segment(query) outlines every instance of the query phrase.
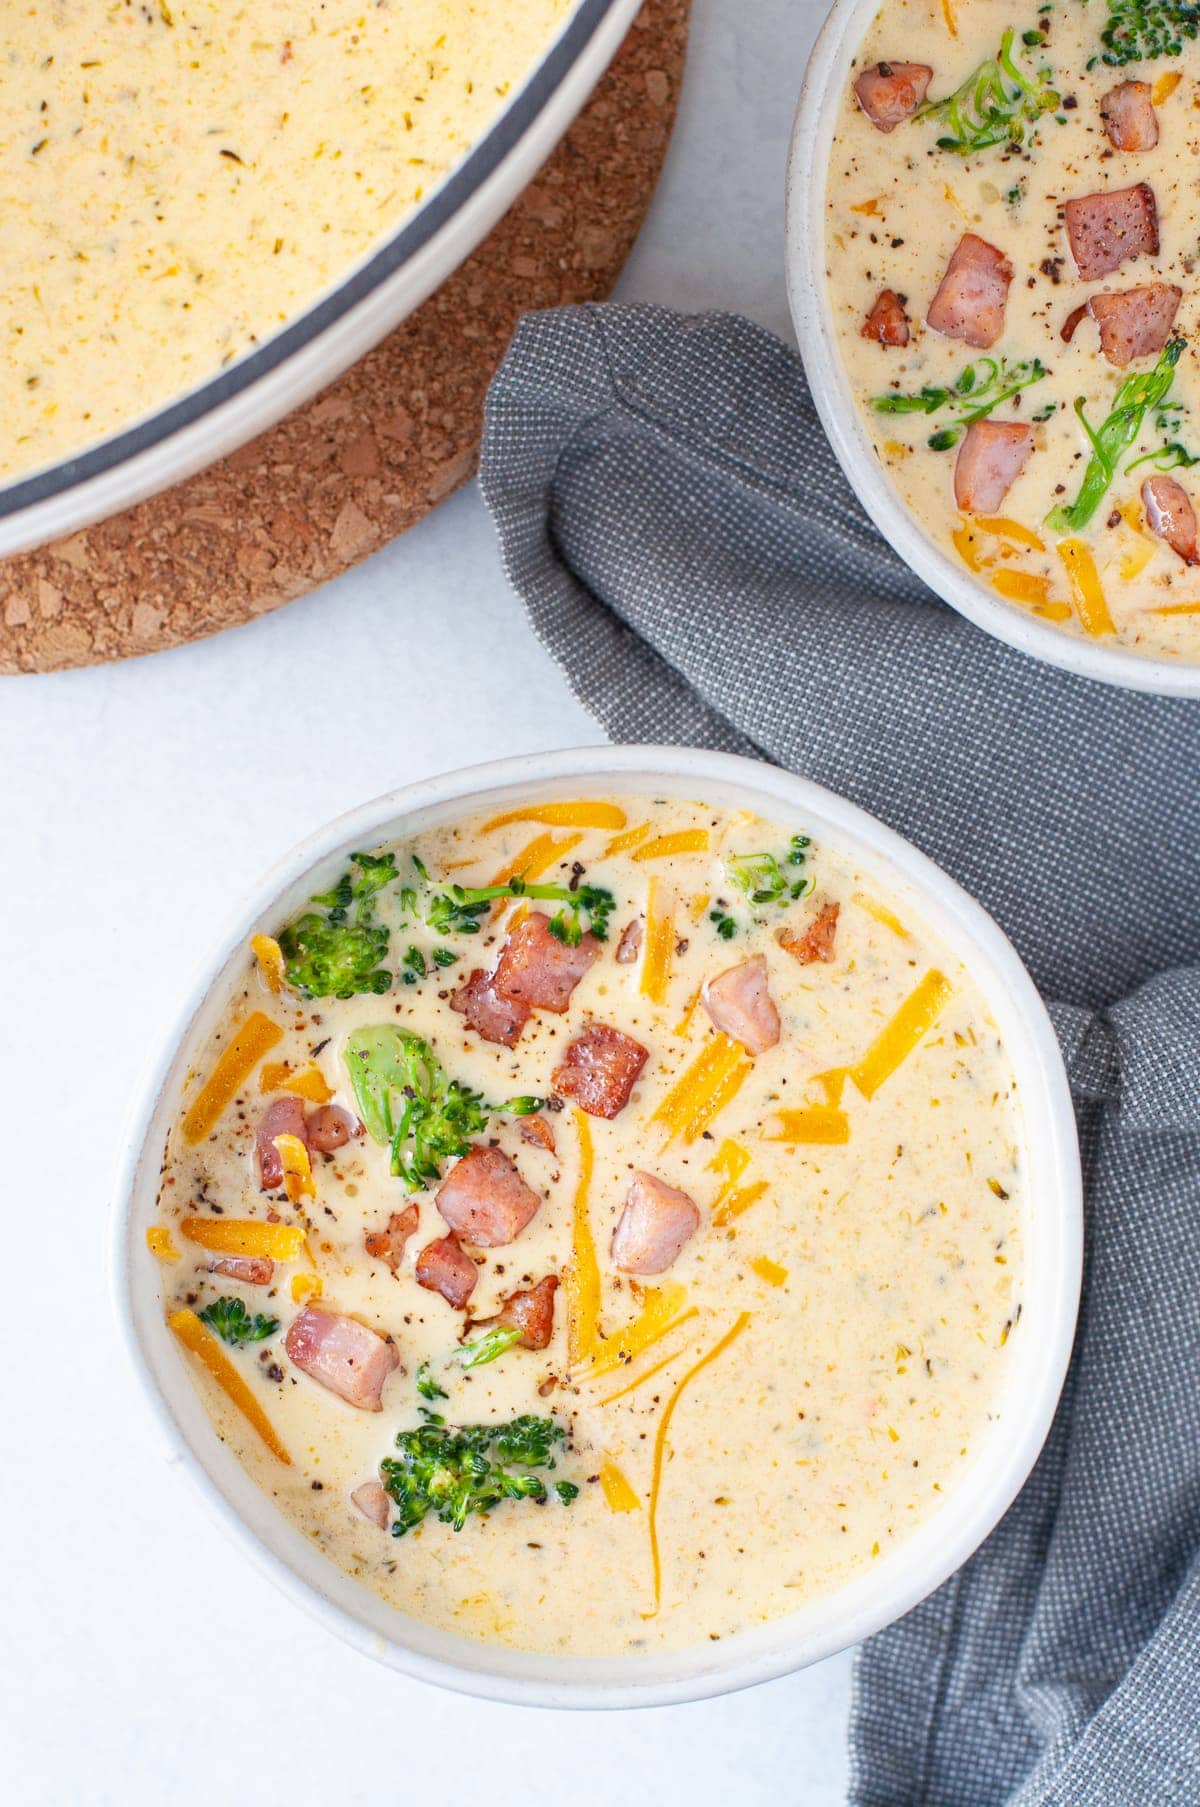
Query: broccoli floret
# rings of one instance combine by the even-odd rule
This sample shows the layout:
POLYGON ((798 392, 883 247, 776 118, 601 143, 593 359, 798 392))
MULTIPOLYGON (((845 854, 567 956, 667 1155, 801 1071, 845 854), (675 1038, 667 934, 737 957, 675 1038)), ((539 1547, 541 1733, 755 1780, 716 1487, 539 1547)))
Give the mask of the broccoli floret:
POLYGON ((1116 67, 1182 53, 1184 40, 1196 40, 1200 26, 1200 5, 1190 0, 1108 0, 1109 19, 1101 34, 1101 59, 1105 65, 1116 67))
POLYGON ((557 883, 529 884, 519 876, 505 883, 484 887, 465 887, 455 884, 433 895, 426 910, 426 922, 437 933, 477 933, 495 901, 521 897, 558 902, 561 907, 549 921, 550 932, 567 945, 578 945, 586 928, 601 942, 607 938, 609 918, 616 904, 612 893, 602 887, 580 884, 574 889, 557 883))
POLYGON ((260 1314, 250 1315, 241 1299, 223 1295, 212 1302, 197 1314, 225 1343, 237 1347, 265 1340, 274 1335, 279 1328, 279 1319, 260 1314))
POLYGON ((323 913, 310 910, 286 926, 278 937, 285 958, 287 983, 306 998, 325 997, 347 998, 360 993, 382 994, 391 986, 391 973, 380 965, 388 953, 390 931, 373 919, 377 894, 398 877, 393 852, 377 856, 361 851, 350 856, 352 863, 333 889, 310 899, 323 913))
POLYGON ((525 1096, 497 1105, 487 1102, 482 1094, 449 1077, 429 1043, 413 1031, 391 1024, 364 1027, 348 1038, 346 1060, 360 1115, 368 1132, 377 1142, 390 1144, 392 1170, 411 1193, 439 1179, 445 1160, 468 1153, 473 1138, 483 1133, 491 1116, 503 1112, 522 1117, 543 1108, 543 1099, 525 1096))
MULTIPOLYGON (((546 1483, 534 1470, 555 1468, 555 1450, 566 1441, 566 1430, 553 1419, 524 1414, 503 1425, 447 1426, 442 1418, 423 1410, 421 1426, 396 1435, 397 1456, 384 1459, 380 1466, 381 1483, 399 1511, 391 1526, 393 1536, 402 1537, 430 1514, 459 1532, 470 1515, 488 1512, 506 1500, 532 1500, 542 1505, 549 1499, 546 1483)), ((555 1482, 554 1490, 563 1505, 569 1505, 579 1491, 572 1482, 555 1482)))

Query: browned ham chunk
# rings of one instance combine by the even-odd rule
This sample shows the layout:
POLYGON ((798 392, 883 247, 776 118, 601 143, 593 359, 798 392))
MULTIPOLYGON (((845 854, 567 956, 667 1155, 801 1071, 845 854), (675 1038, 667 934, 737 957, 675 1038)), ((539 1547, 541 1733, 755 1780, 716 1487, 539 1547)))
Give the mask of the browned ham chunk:
POLYGON ((409 1204, 400 1211, 390 1214, 385 1231, 373 1231, 364 1233, 364 1246, 368 1255, 385 1263, 393 1274, 398 1271, 407 1243, 418 1227, 419 1217, 418 1207, 414 1204, 409 1204))
POLYGON ((1016 423, 985 419, 971 424, 958 451, 954 473, 954 494, 959 508, 968 513, 993 514, 998 510, 1033 447, 1032 428, 1016 423))
POLYGON ((933 72, 930 66, 904 62, 881 62, 860 72, 854 83, 854 90, 859 106, 877 128, 887 134, 912 115, 924 101, 933 72))
POLYGON ((461 1247, 456 1236, 452 1233, 429 1244, 419 1253, 415 1266, 415 1276, 419 1285, 428 1290, 437 1291, 455 1310, 465 1307, 477 1283, 478 1273, 474 1263, 461 1247))
POLYGON ((466 982, 452 993, 448 1000, 452 1009, 466 1017, 468 1023, 482 1039, 509 1047, 515 1045, 531 1014, 529 1007, 520 1000, 501 996, 494 989, 491 976, 478 967, 471 972, 466 982))
POLYGON ((1141 183, 1129 188, 1095 193, 1065 202, 1064 215, 1070 248, 1080 279, 1095 280, 1118 268, 1123 262, 1145 255, 1156 256, 1160 247, 1155 197, 1149 185, 1141 183))
POLYGON ((362 1124, 349 1110, 337 1105, 325 1104, 308 1113, 305 1122, 305 1136, 310 1149, 323 1153, 331 1153, 364 1133, 362 1124))
POLYGON ((612 1238, 611 1252, 614 1265, 626 1273, 659 1274, 672 1264, 700 1224, 700 1214, 694 1202, 686 1193, 643 1171, 634 1174, 626 1196, 625 1206, 612 1238))
POLYGON ((510 1244, 524 1229, 540 1207, 540 1198, 522 1179, 514 1163, 500 1150, 476 1144, 451 1170, 438 1189, 435 1202, 445 1221, 468 1242, 480 1248, 510 1244))
POLYGON ((975 348, 986 349, 994 345, 1003 332, 1008 292, 1012 277, 1012 267, 1005 254, 972 232, 962 236, 950 259, 926 317, 928 326, 942 335, 962 341, 975 348))
POLYGON ((208 1272, 253 1285, 269 1285, 273 1279, 275 1264, 271 1258, 242 1256, 222 1256, 208 1261, 208 1272))
POLYGON ((1155 475, 1145 480, 1141 492, 1149 526, 1153 533, 1165 541, 1188 566, 1200 563, 1200 554, 1197 549, 1197 522, 1193 504, 1180 483, 1168 475, 1155 475))
POLYGON ((896 293, 890 289, 885 289, 880 292, 860 330, 861 336, 887 346, 904 347, 910 343, 909 323, 904 307, 896 293))
POLYGON ((551 1275, 544 1278, 531 1288, 514 1291, 504 1301, 496 1322, 520 1331, 519 1346, 531 1350, 544 1350, 550 1342, 553 1330, 554 1296, 559 1283, 557 1276, 551 1275))
POLYGON ((1130 80, 1121 83, 1106 92, 1099 103, 1100 115, 1106 132, 1114 148, 1121 151, 1138 152, 1152 149, 1158 144, 1159 132, 1157 116, 1153 103, 1151 85, 1146 81, 1130 80))
POLYGON ((307 1139, 304 1105, 298 1097, 289 1095, 276 1098, 268 1107, 256 1129, 256 1147, 261 1191, 275 1191, 283 1185, 283 1169, 278 1150, 274 1147, 274 1138, 283 1134, 293 1135, 305 1143, 307 1139))
POLYGON ((350 1495, 351 1501, 364 1517, 381 1529, 387 1528, 390 1504, 388 1495, 379 1481, 369 1481, 356 1488, 350 1495))
POLYGON ((780 1038, 780 1018, 770 992, 767 965, 761 953, 704 982, 701 995, 705 1010, 716 1028, 738 1042, 752 1055, 757 1056, 777 1044, 780 1038))
POLYGON ((557 1091, 574 1102, 588 1114, 606 1119, 615 1118, 628 1102, 634 1085, 648 1057, 648 1051, 633 1038, 608 1025, 594 1023, 588 1025, 567 1047, 562 1061, 552 1076, 557 1091))
POLYGON ((575 947, 561 941, 550 931, 550 920, 543 912, 530 912, 509 935, 491 979, 492 988, 500 998, 530 1007, 560 1014, 567 1010, 574 988, 601 953, 601 944, 589 931, 575 947))
POLYGON ((532 1145, 538 1146, 551 1153, 556 1152, 556 1144, 553 1132, 543 1116, 535 1115, 519 1119, 519 1132, 521 1139, 532 1145))
POLYGON ((644 938, 644 919, 640 916, 635 918, 626 926, 621 935, 615 957, 619 964, 634 964, 640 956, 644 938))
POLYGON ((393 1343, 357 1320, 319 1305, 308 1305, 292 1323, 284 1340, 289 1359, 310 1377, 356 1408, 377 1412, 382 1409, 381 1396, 384 1383, 399 1364, 399 1355, 393 1343))
POLYGON ((1179 288, 1161 281, 1120 292, 1102 292, 1091 297, 1086 309, 1097 323, 1101 349, 1107 360, 1118 368, 1124 368, 1135 359, 1159 353, 1167 343, 1182 296, 1179 288))
POLYGON ((828 963, 834 959, 837 927, 840 913, 840 903, 830 902, 822 905, 801 933, 797 935, 787 928, 781 929, 777 936, 780 946, 801 964, 828 963))

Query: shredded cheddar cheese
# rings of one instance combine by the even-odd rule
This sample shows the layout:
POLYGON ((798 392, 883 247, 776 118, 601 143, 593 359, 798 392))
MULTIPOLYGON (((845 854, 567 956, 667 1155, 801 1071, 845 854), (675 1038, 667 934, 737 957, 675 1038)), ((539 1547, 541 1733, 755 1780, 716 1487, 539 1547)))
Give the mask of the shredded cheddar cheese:
POLYGON ((189 1217, 182 1220, 179 1227, 184 1238, 212 1252, 223 1254, 270 1258, 282 1262, 290 1262, 296 1259, 304 1245, 304 1232, 296 1226, 270 1223, 263 1220, 225 1217, 203 1218, 189 1217))
POLYGON ((935 1023, 952 994, 953 987, 940 971, 929 970, 850 1073, 859 1092, 869 1100, 913 1051, 935 1023))
POLYGON ((195 1145, 208 1135, 250 1074, 266 1054, 282 1038, 282 1029, 264 1014, 254 1011, 244 1020, 218 1059, 209 1077, 187 1110, 182 1123, 182 1132, 186 1141, 195 1145))
POLYGON ((552 802, 518 808, 492 818, 482 825, 480 832, 485 833, 516 823, 533 822, 544 825, 585 829, 595 828, 613 830, 624 829, 627 819, 625 813, 618 805, 598 799, 580 801, 552 802))
POLYGON ((184 1308, 171 1313, 167 1320, 169 1327, 186 1349, 200 1361, 215 1382, 246 1419, 275 1457, 284 1465, 290 1465, 291 1459, 276 1434, 266 1414, 247 1383, 222 1348, 219 1341, 190 1309, 184 1308))

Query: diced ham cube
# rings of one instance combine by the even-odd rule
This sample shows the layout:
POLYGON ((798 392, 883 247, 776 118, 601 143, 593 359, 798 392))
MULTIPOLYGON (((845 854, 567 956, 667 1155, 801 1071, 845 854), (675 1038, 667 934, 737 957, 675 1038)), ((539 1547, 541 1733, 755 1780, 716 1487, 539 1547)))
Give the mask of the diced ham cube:
POLYGON ((574 988, 601 953, 601 943, 589 931, 574 947, 560 940, 550 930, 550 919, 543 912, 530 912, 508 936, 490 983, 494 992, 504 1000, 559 1014, 567 1011, 574 988))
POLYGON ((491 976, 479 967, 470 973, 466 982, 452 993, 448 1000, 452 1009, 466 1017, 468 1023, 483 1040, 510 1047, 516 1043, 531 1015, 530 1007, 518 999, 502 996, 495 991, 491 976))
POLYGON ((777 936, 780 946, 801 964, 830 963, 835 957, 836 934, 840 911, 840 903, 829 902, 822 905, 799 935, 787 928, 781 929, 777 936))
POLYGON ((520 1118, 518 1132, 522 1140, 532 1145, 540 1147, 551 1154, 557 1151, 553 1132, 543 1116, 537 1115, 520 1118))
POLYGON ((567 1047, 562 1061, 552 1076, 557 1092, 574 1101, 587 1114, 606 1119, 615 1118, 628 1102, 634 1085, 648 1057, 648 1051, 633 1038, 608 1025, 591 1023, 567 1047))
POLYGON ((385 1263, 393 1274, 397 1274, 408 1241, 417 1229, 419 1221, 418 1206, 410 1204, 389 1216, 385 1230, 366 1232, 364 1236, 364 1247, 368 1255, 385 1263))
POLYGON ((672 1264, 700 1224, 700 1214, 694 1202, 686 1193, 643 1171, 634 1174, 626 1196, 625 1206, 612 1238, 611 1252, 614 1263, 621 1271, 643 1275, 661 1273, 672 1264))
POLYGON ((435 1203, 446 1222, 468 1242, 477 1247, 504 1246, 519 1236, 539 1209, 540 1197, 523 1180, 512 1160, 501 1150, 476 1144, 450 1171, 437 1191, 435 1203))
POLYGON ((1105 93, 1099 104, 1100 115, 1110 141, 1115 149, 1128 152, 1140 152, 1152 149, 1158 144, 1159 130, 1157 115, 1153 104, 1151 86, 1147 81, 1132 80, 1122 82, 1105 93))
POLYGON ((752 1055, 757 1056, 777 1044, 780 1038, 780 1018, 769 989, 769 977, 765 958, 760 953, 706 981, 702 989, 702 1002, 715 1028, 739 1042, 752 1055))
POLYGON ((363 1124, 348 1110, 335 1104, 325 1104, 308 1113, 305 1122, 306 1139, 310 1149, 320 1153, 331 1153, 364 1133, 363 1124))
POLYGON ((1188 566, 1200 563, 1200 554, 1197 550, 1197 521, 1193 505, 1182 485, 1171 476, 1159 474, 1145 480, 1141 492, 1149 526, 1153 533, 1165 541, 1188 566))
POLYGON ((364 1517, 381 1529, 386 1528, 389 1520, 390 1500, 381 1483, 377 1481, 369 1481, 356 1488, 350 1495, 351 1501, 364 1517))
POLYGON ((496 1322, 520 1331, 520 1346, 530 1350, 544 1350, 549 1344, 553 1330, 554 1296, 559 1283, 557 1276, 548 1275, 531 1288, 516 1290, 505 1299, 496 1322))
POLYGON ((1007 297, 1013 273, 1011 263, 1001 251, 973 233, 965 233, 952 254, 926 317, 929 327, 941 334, 982 350, 993 346, 1004 330, 1007 297))
POLYGON ((985 419, 973 423, 967 432, 958 451, 954 473, 954 491, 957 504, 964 512, 988 515, 997 512, 1033 447, 1033 433, 1030 427, 1016 423, 985 419))
POLYGON ((300 1098, 290 1095, 274 1098, 258 1124, 255 1141, 261 1190, 270 1192, 279 1189, 283 1184, 283 1167, 279 1153, 274 1144, 274 1138, 284 1134, 295 1136, 302 1142, 308 1141, 304 1106, 300 1098))
POLYGON ((451 1234, 428 1244, 418 1255, 415 1267, 415 1276, 419 1285, 428 1290, 437 1291, 454 1309, 463 1309, 477 1285, 478 1271, 474 1263, 461 1247, 455 1235, 451 1234))
POLYGON ((860 330, 861 336, 886 346, 905 347, 910 343, 910 330, 908 318, 903 305, 895 291, 885 288, 880 292, 860 330))
POLYGON ((933 73, 931 66, 904 62, 881 62, 860 72, 854 83, 854 91, 861 109, 880 131, 887 133, 912 116, 924 101, 933 73))
POLYGON ((1064 217, 1071 251, 1080 279, 1091 281, 1109 274, 1124 262, 1143 255, 1156 256, 1159 250, 1158 216, 1154 193, 1147 183, 1141 183, 1125 189, 1099 192, 1065 202, 1064 217))
POLYGON ((635 964, 640 955, 644 939, 644 918, 640 916, 635 918, 624 928, 619 941, 615 957, 619 964, 635 964))
POLYGON ((229 1255, 213 1258, 208 1262, 208 1271, 246 1284, 265 1286, 270 1284, 274 1276, 275 1263, 271 1258, 229 1255))
POLYGON ((1167 343, 1182 296, 1179 288, 1161 281, 1120 292, 1102 292, 1091 297, 1087 307, 1098 327, 1101 350, 1108 361, 1118 368, 1124 368, 1135 359, 1158 354, 1167 343))
POLYGON ((382 1411, 381 1396, 384 1383, 399 1364, 399 1354, 393 1343, 356 1319, 318 1305, 308 1305, 292 1323, 284 1340, 289 1359, 303 1372, 356 1408, 374 1412, 382 1411))

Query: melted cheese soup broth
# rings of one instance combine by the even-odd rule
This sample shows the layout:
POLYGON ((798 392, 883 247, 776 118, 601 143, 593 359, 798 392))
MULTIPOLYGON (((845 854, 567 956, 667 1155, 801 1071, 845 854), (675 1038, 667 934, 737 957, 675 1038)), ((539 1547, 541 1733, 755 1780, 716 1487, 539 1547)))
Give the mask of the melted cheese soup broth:
MULTIPOLYGON (((872 1566, 942 1506, 995 1426, 1021 1314, 1026 1156, 1013 1068, 973 980, 906 902, 890 897, 834 848, 794 840, 795 828, 693 802, 627 798, 468 820, 395 847, 397 873, 370 906, 390 933, 382 992, 306 1001, 279 979, 275 940, 260 939, 216 1032, 196 1054, 165 1153, 159 1218, 148 1239, 161 1258, 162 1301, 219 1433, 273 1501, 336 1564, 402 1611, 476 1639, 534 1650, 600 1654, 699 1644, 781 1616, 872 1566), (323 1098, 362 1116, 347 1065, 365 1025, 416 1032, 455 1080, 490 1101, 549 1099, 536 1116, 494 1115, 468 1142, 504 1152, 536 1199, 533 1219, 504 1245, 460 1245, 476 1282, 465 1312, 416 1281, 424 1251, 448 1237, 434 1177, 409 1192, 389 1168, 389 1149, 367 1132, 263 1191, 254 1143, 265 1113, 290 1097, 310 1120, 323 1098), (542 1481, 579 1487, 573 1501, 508 1499, 455 1530, 431 1514, 397 1538, 351 1501, 426 1410, 453 1426, 499 1426, 527 1413, 567 1433, 542 1481), (512 1046, 485 1039, 451 1004, 473 970, 490 973, 561 900, 506 897, 480 912, 478 934, 429 925, 449 884, 476 887, 517 872, 579 899, 578 884, 612 894, 604 935, 560 1011, 533 1007, 512 1046), (313 1305, 369 1328, 384 1369, 380 1411, 353 1406, 291 1359, 296 1324, 313 1305), (591 1115, 571 1093, 569 1048, 603 1025, 643 1051, 646 1060, 613 1116, 591 1115), (455 1350, 482 1337, 508 1297, 557 1276, 550 1341, 466 1370, 455 1350), (667 1262, 658 1272, 629 1272, 626 1203, 636 1171, 667 1192, 667 1262), (239 1220, 294 1242, 263 1285, 208 1271, 239 1220), (256 1343, 220 1342, 199 1317, 235 1302, 277 1324, 256 1343), (411 1205, 413 1228, 392 1269, 363 1243, 411 1205), (247 1392, 233 1403, 204 1365, 214 1349, 247 1392), (731 1000, 724 975, 761 959, 757 983, 731 1000)), ((295 954, 283 924, 262 926, 295 954)))
MULTIPOLYGON (((874 20, 850 69, 831 154, 826 203, 826 263, 835 331, 847 378, 877 454, 906 506, 948 555, 1007 600, 1074 635, 1094 635, 1148 655, 1200 660, 1200 574, 1155 528, 1142 486, 1152 477, 1181 485, 1189 511, 1200 498, 1200 482, 1164 448, 1180 444, 1188 457, 1200 456, 1200 372, 1196 350, 1200 209, 1194 171, 1200 151, 1200 43, 1185 37, 1177 54, 1115 66, 1105 61, 1106 0, 1057 0, 1053 6, 1017 8, 1005 0, 894 0, 874 20), (906 116, 882 131, 857 99, 854 85, 881 65, 930 71, 925 103, 943 100, 994 59, 1010 29, 1009 60, 1036 93, 1058 101, 1015 127, 1022 137, 959 153, 938 139, 969 143, 982 108, 906 116), (1007 490, 959 507, 955 480, 970 400, 912 413, 880 412, 876 401, 951 390, 971 365, 982 388, 991 358, 1004 364, 984 403, 1039 361, 1046 374, 994 406, 987 420, 1030 429, 1025 458, 1007 490), (1183 342, 1165 402, 1146 408, 1108 486, 1086 524, 1047 521, 1050 510, 1076 501, 1092 450, 1076 406, 1097 431, 1114 410, 1123 380, 1150 374, 1171 340, 1183 342), (929 326, 927 317, 953 253, 967 234, 1008 260, 1011 276, 995 342, 975 345, 929 326), (1081 275, 1063 214, 1067 203, 1145 186, 1160 248, 1141 250, 1142 202, 1105 240, 1128 254, 1102 275, 1081 275), (1071 315, 1098 298, 1102 314, 1114 295, 1120 315, 1109 324, 1115 339, 1132 317, 1150 346, 1118 365, 1102 349, 1098 319, 1082 315, 1068 344, 1061 334, 1071 315), (902 300, 908 344, 863 335, 868 316, 885 290, 902 300), (1152 149, 1117 149, 1110 137, 1101 106, 1133 109, 1137 127, 1158 137, 1152 149), (938 451, 928 440, 958 425, 957 443, 938 451)), ((1001 72, 1007 121, 1017 85, 1001 72)))
POLYGON ((0 295, 0 480, 69 454, 165 403, 242 355, 310 304, 400 223, 481 135, 567 15, 571 0, 523 0, 516 8, 485 0, 180 0, 38 0, 6 10, 0 66, 0 228, 5 250, 5 280, 0 295))

